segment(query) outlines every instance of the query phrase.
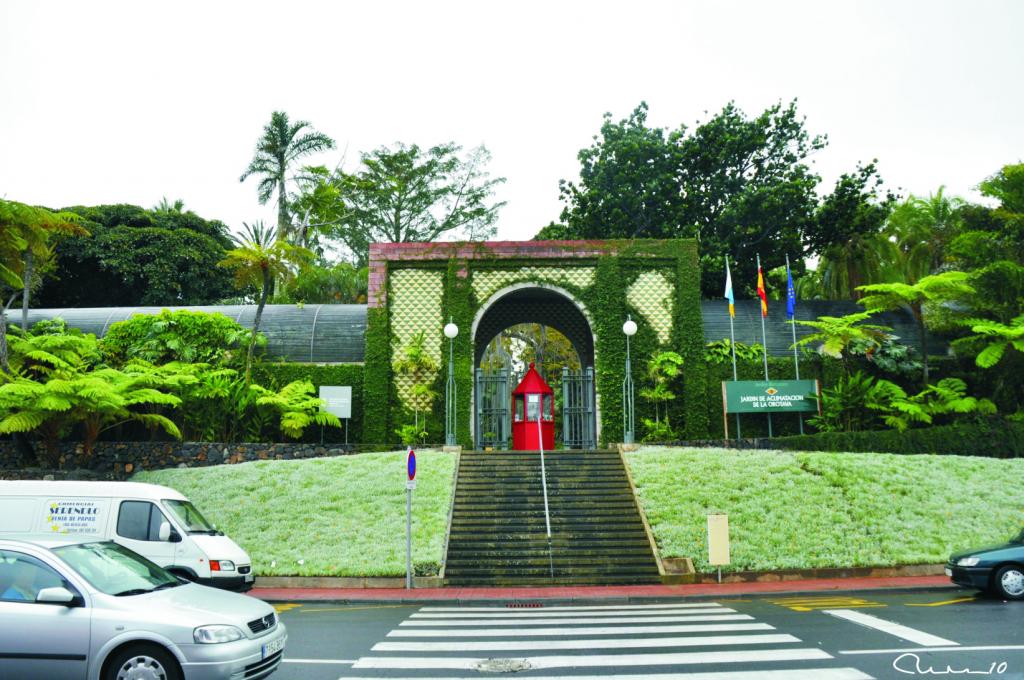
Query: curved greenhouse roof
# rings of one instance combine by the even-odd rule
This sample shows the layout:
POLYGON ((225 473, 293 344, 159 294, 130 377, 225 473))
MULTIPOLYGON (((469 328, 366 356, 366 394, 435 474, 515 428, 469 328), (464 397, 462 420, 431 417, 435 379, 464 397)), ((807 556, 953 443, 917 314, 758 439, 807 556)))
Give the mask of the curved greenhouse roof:
MULTIPOLYGON (((264 309, 259 330, 267 337, 267 354, 269 358, 295 362, 326 363, 361 363, 364 358, 364 338, 366 327, 366 305, 319 304, 315 305, 267 305, 264 309)), ((224 305, 218 306, 86 308, 29 309, 28 318, 30 325, 42 320, 61 318, 70 326, 102 338, 113 323, 125 320, 137 314, 159 314, 164 308, 172 311, 185 310, 222 314, 251 329, 257 307, 253 305, 224 305)), ((8 315, 9 322, 17 323, 21 316, 13 310, 8 315)))

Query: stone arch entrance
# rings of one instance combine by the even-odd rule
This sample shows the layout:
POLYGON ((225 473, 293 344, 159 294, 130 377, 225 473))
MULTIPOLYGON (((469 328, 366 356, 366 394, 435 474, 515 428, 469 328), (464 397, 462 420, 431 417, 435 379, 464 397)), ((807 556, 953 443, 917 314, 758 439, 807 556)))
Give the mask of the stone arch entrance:
POLYGON ((471 329, 474 361, 473 428, 475 445, 479 447, 504 442, 509 433, 509 412, 508 395, 513 387, 507 370, 487 372, 480 368, 488 344, 505 329, 520 324, 540 324, 554 329, 563 334, 572 345, 579 359, 581 371, 564 370, 560 385, 562 409, 556 417, 560 419, 563 446, 574 448, 595 448, 599 434, 599 423, 593 377, 595 362, 595 339, 592 322, 584 305, 563 288, 549 284, 530 282, 509 286, 494 293, 478 310, 471 329))
POLYGON ((592 373, 591 387, 580 392, 591 397, 593 433, 603 445, 620 441, 624 431, 625 337, 620 328, 630 314, 640 328, 631 345, 635 358, 666 349, 677 350, 686 362, 686 391, 676 405, 690 439, 706 438, 709 430, 697 250, 695 241, 639 241, 567 241, 415 243, 371 244, 363 376, 364 440, 379 446, 394 446, 403 427, 423 414, 427 441, 446 441, 452 433, 459 446, 474 446, 474 380, 486 340, 482 338, 517 322, 542 323, 565 334, 592 373), (412 350, 433 370, 411 374, 396 368, 412 350), (449 321, 460 331, 451 339, 441 332, 449 321), (440 395, 430 403, 418 404, 417 395, 440 395))

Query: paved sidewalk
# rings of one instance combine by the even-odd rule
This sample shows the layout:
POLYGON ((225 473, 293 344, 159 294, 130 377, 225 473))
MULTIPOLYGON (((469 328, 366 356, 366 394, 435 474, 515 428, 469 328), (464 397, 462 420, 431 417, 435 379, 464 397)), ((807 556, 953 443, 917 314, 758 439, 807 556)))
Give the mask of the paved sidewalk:
POLYGON ((696 597, 733 597, 751 594, 903 589, 957 589, 946 576, 908 576, 904 577, 875 577, 710 584, 615 586, 495 587, 457 587, 410 589, 394 588, 256 588, 249 593, 260 599, 277 602, 296 602, 315 601, 353 603, 406 603, 449 602, 466 603, 475 602, 600 601, 604 600, 635 601, 696 597))

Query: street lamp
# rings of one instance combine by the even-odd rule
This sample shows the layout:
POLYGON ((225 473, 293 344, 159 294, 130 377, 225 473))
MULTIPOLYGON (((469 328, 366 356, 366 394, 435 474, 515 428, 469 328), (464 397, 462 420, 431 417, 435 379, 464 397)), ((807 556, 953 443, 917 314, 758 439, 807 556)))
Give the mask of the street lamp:
POLYGON ((448 374, 446 386, 446 446, 456 446, 456 385, 454 377, 453 349, 454 339, 458 334, 459 330, 450 317, 449 323, 444 326, 443 332, 450 342, 450 348, 448 374))
POLYGON ((624 443, 629 444, 634 443, 635 415, 635 393, 631 370, 630 347, 630 339, 637 331, 637 325, 627 314, 627 321, 622 325, 622 330, 626 337, 626 348, 625 377, 623 383, 623 391, 624 443))

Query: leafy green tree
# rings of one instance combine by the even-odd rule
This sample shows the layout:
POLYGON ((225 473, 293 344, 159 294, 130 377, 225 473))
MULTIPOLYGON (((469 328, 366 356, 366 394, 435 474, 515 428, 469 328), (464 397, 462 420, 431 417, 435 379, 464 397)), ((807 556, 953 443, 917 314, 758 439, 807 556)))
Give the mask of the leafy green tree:
POLYGON ((255 287, 260 291, 245 363, 245 383, 250 384, 252 362, 263 312, 275 280, 288 281, 294 276, 293 267, 297 267, 309 261, 311 255, 308 250, 294 246, 278 238, 275 228, 267 228, 258 222, 251 226, 245 223, 245 234, 236 240, 237 246, 226 253, 226 257, 218 264, 233 272, 236 286, 240 289, 255 287))
POLYGON ((409 146, 399 143, 394 148, 382 147, 362 155, 362 169, 346 181, 344 198, 347 208, 343 225, 332 232, 357 256, 357 265, 364 266, 368 255, 368 244, 376 242, 432 242, 444 236, 456 234, 467 240, 484 240, 494 235, 498 213, 505 203, 491 200, 496 187, 504 182, 505 178, 491 178, 485 168, 491 156, 483 146, 470 150, 464 158, 460 158, 461 147, 453 143, 440 144, 425 150, 414 144, 409 146))
POLYGON ((54 265, 37 296, 39 305, 47 307, 78 307, 192 305, 213 304, 233 294, 229 273, 215 266, 231 244, 225 224, 215 220, 206 220, 190 212, 159 212, 130 205, 106 205, 93 207, 72 207, 64 210, 80 217, 82 226, 92 234, 91 238, 73 236, 62 239, 56 244, 54 265))
POLYGON ((819 344, 822 353, 842 360, 845 376, 851 376, 850 363, 851 347, 856 343, 861 350, 869 352, 880 346, 889 336, 892 327, 862 323, 871 317, 871 312, 860 312, 839 317, 821 316, 816 320, 795 320, 795 323, 815 329, 815 333, 808 334, 796 342, 799 347, 819 344))
POLYGON ((348 262, 339 262, 334 264, 318 263, 308 264, 299 269, 294 278, 290 280, 274 294, 274 303, 333 304, 366 304, 368 283, 368 268, 356 268, 348 262))
POLYGON ((910 309, 917 324, 920 339, 923 369, 923 382, 926 387, 929 383, 929 366, 925 306, 961 299, 976 292, 967 281, 968 273, 949 271, 943 273, 922 277, 913 284, 903 283, 888 283, 865 285, 858 289, 867 294, 859 301, 869 312, 886 311, 904 307, 910 309))
MULTIPOLYGON (((100 345, 105 361, 116 367, 122 366, 135 358, 159 365, 175 362, 200 363, 239 367, 243 365, 243 354, 240 348, 245 347, 250 331, 223 314, 199 312, 185 310, 171 311, 165 309, 158 314, 136 314, 129 319, 111 324, 100 345)), ((257 346, 265 346, 267 340, 261 333, 257 338, 257 346)))
MULTIPOLYGON (((626 119, 614 122, 608 113, 592 146, 580 151, 580 184, 563 181, 559 185, 564 206, 560 225, 548 225, 537 238, 658 238, 697 237, 701 243, 702 285, 705 297, 720 296, 726 254, 734 258, 733 281, 756 280, 755 254, 759 252, 765 261, 783 261, 785 254, 800 255, 808 251, 801 236, 814 225, 819 177, 808 166, 810 155, 826 146, 825 138, 808 134, 793 102, 785 106, 778 103, 751 119, 731 103, 706 123, 699 123, 690 134, 684 125, 670 131, 647 126, 647 104, 641 103, 626 119)), ((796 262, 797 275, 803 264, 796 262)))
POLYGON ((856 299, 861 295, 856 289, 861 285, 891 280, 894 274, 890 265, 898 258, 895 245, 881 232, 897 198, 890 191, 881 196, 882 182, 874 162, 838 179, 832 193, 824 198, 816 211, 815 219, 804 235, 806 248, 820 255, 817 273, 821 295, 827 299, 856 299))
POLYGON ((288 183, 292 179, 289 174, 297 161, 311 154, 333 149, 335 145, 333 139, 313 129, 308 121, 301 120, 292 123, 284 111, 274 111, 257 144, 254 155, 249 165, 238 180, 242 182, 254 174, 260 180, 257 188, 260 205, 264 205, 277 193, 278 220, 277 233, 284 240, 292 240, 292 215, 289 204, 288 183))

